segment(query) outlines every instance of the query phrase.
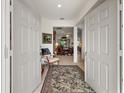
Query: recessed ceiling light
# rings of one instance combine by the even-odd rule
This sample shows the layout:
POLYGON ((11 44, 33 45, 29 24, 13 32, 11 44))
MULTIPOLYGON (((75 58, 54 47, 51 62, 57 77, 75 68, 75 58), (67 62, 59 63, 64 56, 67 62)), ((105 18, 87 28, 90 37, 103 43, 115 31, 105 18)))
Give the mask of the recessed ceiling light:
POLYGON ((56 5, 60 8, 63 6, 60 4, 56 5))

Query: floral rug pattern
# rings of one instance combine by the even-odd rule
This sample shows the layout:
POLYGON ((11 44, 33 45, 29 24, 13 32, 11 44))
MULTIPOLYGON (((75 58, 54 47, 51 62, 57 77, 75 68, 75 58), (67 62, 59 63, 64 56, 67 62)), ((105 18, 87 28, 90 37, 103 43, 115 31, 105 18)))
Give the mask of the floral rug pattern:
POLYGON ((95 93, 95 91, 85 82, 84 81, 84 73, 79 67, 75 65, 76 66, 58 65, 60 66, 55 65, 51 65, 53 66, 50 66, 48 73, 46 77, 46 79, 43 87, 41 93, 95 93))

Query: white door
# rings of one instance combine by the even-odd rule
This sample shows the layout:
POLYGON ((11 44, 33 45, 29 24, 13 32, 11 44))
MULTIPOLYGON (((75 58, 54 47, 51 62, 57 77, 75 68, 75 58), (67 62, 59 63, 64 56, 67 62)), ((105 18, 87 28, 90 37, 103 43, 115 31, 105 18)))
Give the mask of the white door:
POLYGON ((22 2, 18 0, 16 0, 12 3, 14 3, 13 14, 13 64, 12 69, 13 67, 13 81, 12 79, 13 87, 13 92, 11 93, 32 93, 36 87, 40 84, 40 77, 41 79, 40 71, 40 67, 39 42, 40 39, 39 38, 40 25, 39 20, 31 10, 22 2))
POLYGON ((86 46, 87 50, 86 63, 86 81, 94 88, 97 93, 117 93, 117 0, 107 0, 101 4, 96 8, 90 12, 86 15, 85 20, 86 26, 85 24, 86 30, 86 46))

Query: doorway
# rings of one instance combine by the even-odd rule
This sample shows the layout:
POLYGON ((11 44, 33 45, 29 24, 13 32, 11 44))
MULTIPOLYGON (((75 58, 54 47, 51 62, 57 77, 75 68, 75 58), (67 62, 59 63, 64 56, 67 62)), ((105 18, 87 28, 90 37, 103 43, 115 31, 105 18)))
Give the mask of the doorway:
POLYGON ((53 46, 54 54, 58 57, 60 58, 60 64, 63 65, 72 65, 73 63, 73 40, 74 42, 73 37, 73 27, 54 27, 53 30, 53 46))

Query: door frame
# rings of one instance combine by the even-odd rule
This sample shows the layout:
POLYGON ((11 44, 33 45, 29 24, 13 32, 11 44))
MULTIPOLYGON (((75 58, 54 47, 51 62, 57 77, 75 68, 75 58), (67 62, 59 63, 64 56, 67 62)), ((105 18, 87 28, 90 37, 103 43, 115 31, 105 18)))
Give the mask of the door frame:
MULTIPOLYGON (((52 28, 52 34, 54 32, 54 28, 61 27, 63 28, 63 27, 69 27, 69 28, 73 28, 73 38, 74 38, 74 32, 76 30, 77 31, 77 27, 76 26, 58 26, 57 24, 56 26, 53 26, 53 28, 52 28)), ((73 63, 78 63, 74 61, 74 60, 77 60, 77 57, 76 56, 74 56, 75 53, 77 55, 77 51, 76 52, 73 52, 73 63)), ((74 49, 76 50, 77 48, 74 48, 74 43, 77 39, 76 40, 75 39, 73 40, 73 48, 74 48, 73 51, 74 51, 74 49)), ((53 45, 53 51, 54 51, 54 41, 52 45, 53 45)), ((54 38, 53 39, 54 40, 54 38)), ((77 34, 76 34, 77 35, 77 34)), ((77 38, 77 37, 76 37, 77 38)))
POLYGON ((118 53, 118 57, 117 62, 118 62, 117 66, 117 70, 118 74, 117 80, 118 84, 117 82, 118 86, 118 93, 123 93, 124 91, 123 87, 124 89, 124 82, 123 81, 124 75, 123 71, 124 73, 124 69, 123 56, 123 35, 124 37, 123 28, 123 20, 122 22, 123 18, 123 0, 117 0, 117 7, 118 5, 117 10, 117 31, 118 31, 117 36, 118 38, 117 39, 118 47, 117 45, 118 50, 117 48, 118 53))
POLYGON ((1 19, 2 19, 1 21, 2 25, 1 28, 2 32, 1 30, 2 34, 1 32, 2 36, 2 38, 1 45, 2 43, 1 49, 2 47, 2 51, 1 60, 2 58, 1 63, 1 69, 2 67, 1 71, 2 69, 1 74, 1 82, 2 80, 1 84, 2 82, 1 92, 4 93, 11 93, 11 87, 10 72, 11 74, 10 69, 10 54, 11 56, 10 49, 10 9, 11 11, 10 6, 10 1, 12 0, 1 0, 1 14, 2 12, 1 19))

